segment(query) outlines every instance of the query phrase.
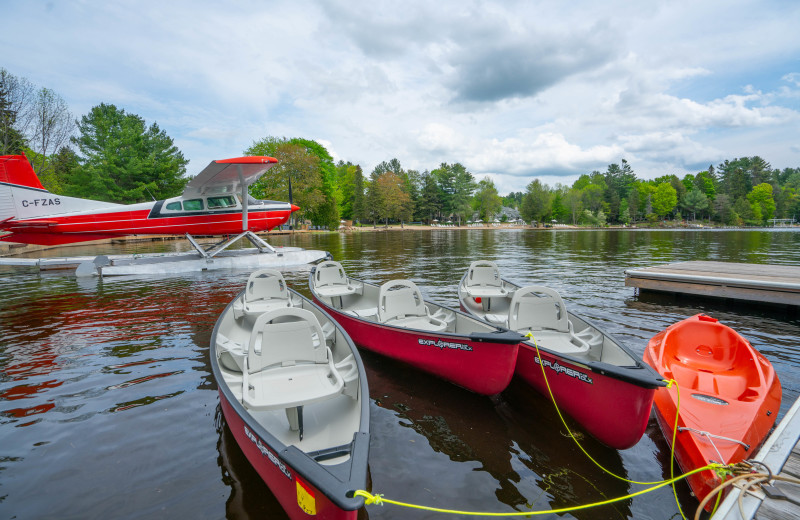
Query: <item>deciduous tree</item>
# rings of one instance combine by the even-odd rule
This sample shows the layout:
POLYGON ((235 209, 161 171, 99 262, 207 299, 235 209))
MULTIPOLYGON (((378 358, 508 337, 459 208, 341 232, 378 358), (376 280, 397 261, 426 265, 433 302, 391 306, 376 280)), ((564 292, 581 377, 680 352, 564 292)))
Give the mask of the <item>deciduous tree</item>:
POLYGON ((673 210, 677 204, 678 199, 676 190, 669 182, 663 182, 657 185, 653 193, 652 200, 653 210, 661 219, 673 210))
POLYGON ((293 143, 286 139, 267 137, 250 146, 243 154, 247 155, 268 156, 276 158, 279 162, 250 187, 249 193, 258 199, 265 199, 290 201, 301 208, 293 214, 292 218, 301 220, 310 216, 310 209, 323 203, 325 198, 322 188, 322 179, 319 164, 319 158, 315 155, 308 152, 303 146, 293 143), (292 192, 290 197, 289 188, 290 182, 292 192))
POLYGON ((473 208, 479 212, 480 217, 484 222, 488 222, 491 218, 493 214, 497 212, 501 207, 502 201, 493 182, 489 177, 486 177, 479 182, 474 198, 474 204, 473 208))

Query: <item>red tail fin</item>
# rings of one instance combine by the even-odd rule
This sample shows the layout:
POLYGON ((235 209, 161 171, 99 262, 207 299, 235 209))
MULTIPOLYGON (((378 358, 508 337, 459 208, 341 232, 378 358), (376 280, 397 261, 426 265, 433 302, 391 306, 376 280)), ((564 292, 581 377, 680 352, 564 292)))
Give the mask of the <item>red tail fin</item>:
POLYGON ((25 155, 10 155, 8 156, 0 156, 0 183, 5 183, 33 188, 45 190, 35 173, 30 163, 25 155))

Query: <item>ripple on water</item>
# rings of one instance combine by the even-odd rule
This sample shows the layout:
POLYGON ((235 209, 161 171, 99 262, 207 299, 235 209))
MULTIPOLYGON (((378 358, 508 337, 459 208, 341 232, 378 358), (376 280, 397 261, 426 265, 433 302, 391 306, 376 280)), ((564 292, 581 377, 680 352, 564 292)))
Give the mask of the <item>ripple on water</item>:
MULTIPOLYGON (((50 517, 286 517, 241 453, 219 413, 216 386, 209 367, 208 346, 216 317, 244 284, 248 272, 201 273, 172 277, 86 279, 0 270, 0 514, 22 518, 50 517)), ((376 284, 400 277, 415 280, 426 296, 443 305, 457 305, 456 286, 472 259, 496 260, 504 276, 518 283, 550 285, 562 294, 568 306, 609 331, 640 355, 652 335, 674 322, 702 311, 737 329, 774 363, 784 388, 783 415, 800 392, 800 322, 794 314, 764 308, 640 294, 624 285, 624 269, 684 260, 753 261, 797 265, 800 249, 799 233, 642 231, 417 231, 280 236, 273 243, 331 251, 350 274, 376 284)), ((508 512, 581 504, 631 492, 629 485, 609 478, 578 451, 548 401, 519 382, 492 399, 474 395, 405 366, 365 353, 371 396, 372 440, 370 462, 373 491, 397 499, 443 507, 508 512)), ((628 451, 609 450, 586 436, 581 441, 603 465, 626 477, 654 481, 669 473, 665 441, 653 421, 641 441, 628 451)), ((669 489, 602 509, 573 515, 577 518, 672 518, 678 513, 669 489)), ((399 511, 386 506, 369 508, 370 518, 429 518, 429 514, 399 511)), ((289 284, 307 296, 308 267, 284 272, 289 284)), ((689 513, 694 502, 683 488, 680 497, 689 513)))

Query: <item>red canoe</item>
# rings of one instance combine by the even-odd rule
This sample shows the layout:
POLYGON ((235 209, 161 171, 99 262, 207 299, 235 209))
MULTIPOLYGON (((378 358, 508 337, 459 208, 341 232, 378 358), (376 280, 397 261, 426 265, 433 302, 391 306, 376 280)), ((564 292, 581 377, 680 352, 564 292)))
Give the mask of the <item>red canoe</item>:
POLYGON ((646 429, 656 388, 665 385, 660 376, 614 337, 576 314, 568 312, 560 294, 546 287, 534 286, 522 287, 501 278, 496 263, 485 261, 475 261, 460 282, 458 290, 461 308, 470 314, 488 322, 534 336, 520 345, 515 373, 549 400, 548 383, 558 407, 567 413, 600 442, 615 449, 628 449, 638 442, 646 429))
POLYGON ((407 280, 394 280, 378 286, 347 277, 339 262, 326 261, 313 268, 309 278, 309 286, 316 302, 326 310, 347 332, 357 345, 411 365, 476 393, 487 395, 494 395, 504 390, 513 376, 519 344, 524 337, 481 321, 464 313, 425 301, 416 285, 407 280))
MULTIPOLYGON (((670 326, 651 339, 644 353, 644 360, 667 379, 674 379, 679 386, 659 389, 654 400, 657 420, 664 435, 671 446, 679 389, 681 397, 675 450, 675 459, 683 473, 705 466, 710 462, 729 464, 745 460, 754 454, 773 426, 780 406, 781 385, 771 363, 745 339, 731 328, 706 315, 699 314, 670 326)), ((688 477, 689 487, 701 502, 721 481, 714 471, 707 470, 688 477)), ((707 510, 713 507, 713 500, 706 505, 707 510)))
POLYGON ((353 341, 322 309, 287 287, 280 272, 266 269, 252 273, 245 290, 230 303, 218 319, 211 337, 211 367, 218 386, 222 410, 228 426, 245 456, 273 493, 291 519, 356 520, 364 503, 363 498, 351 496, 354 490, 366 489, 369 445, 369 392, 363 364, 353 341))

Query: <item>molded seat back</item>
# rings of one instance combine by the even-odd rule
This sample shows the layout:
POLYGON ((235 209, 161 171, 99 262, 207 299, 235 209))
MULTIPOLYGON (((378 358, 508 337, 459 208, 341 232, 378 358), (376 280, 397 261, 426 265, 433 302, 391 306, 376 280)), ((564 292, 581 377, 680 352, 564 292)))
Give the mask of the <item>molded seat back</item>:
POLYGON ((249 373, 255 373, 274 365, 286 366, 304 363, 328 364, 328 351, 321 325, 313 313, 304 309, 289 307, 266 312, 258 317, 252 331, 247 351, 249 373))
POLYGON ((316 267, 313 279, 315 289, 316 288, 334 285, 348 285, 348 282, 346 274, 340 263, 335 261, 324 261, 316 267))
POLYGON ((244 295, 244 299, 245 307, 249 303, 272 299, 283 300, 289 300, 289 292, 285 281, 282 275, 279 271, 272 269, 262 269, 252 272, 248 279, 244 295))
POLYGON ((499 269, 494 262, 481 260, 472 262, 469 268, 465 281, 465 285, 467 288, 475 286, 483 286, 502 287, 502 280, 500 276, 499 269))
POLYGON ((563 300, 557 292, 549 288, 540 286, 527 286, 516 291, 512 297, 509 312, 508 327, 512 330, 542 330, 547 329, 565 333, 570 332, 570 326, 566 309, 563 300))
POLYGON ((380 287, 378 303, 378 317, 380 322, 386 322, 390 320, 414 316, 418 316, 423 317, 428 315, 426 307, 419 288, 410 280, 393 280, 384 284, 380 287))

